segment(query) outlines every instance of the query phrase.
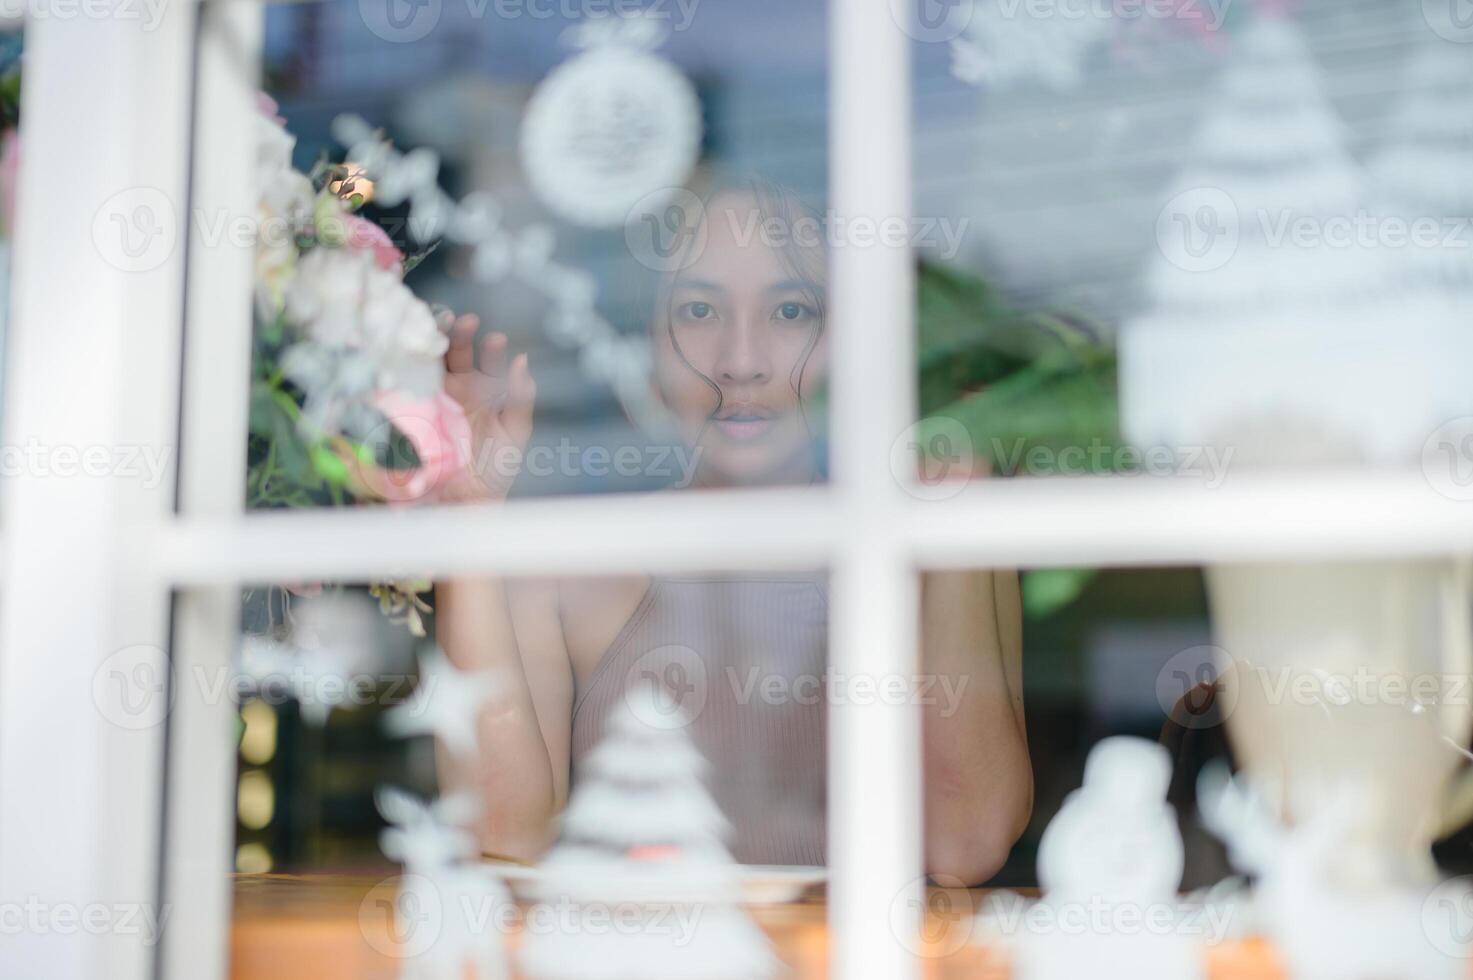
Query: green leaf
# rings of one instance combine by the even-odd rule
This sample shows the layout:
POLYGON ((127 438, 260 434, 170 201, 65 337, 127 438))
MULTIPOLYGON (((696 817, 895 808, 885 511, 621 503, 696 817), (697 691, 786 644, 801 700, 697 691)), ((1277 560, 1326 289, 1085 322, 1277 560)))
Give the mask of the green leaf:
POLYGON ((1025 572, 1022 577, 1021 585, 1024 614, 1031 619, 1041 619, 1053 614, 1074 602, 1097 573, 1097 569, 1083 568, 1064 568, 1060 569, 1042 569, 1025 572))
POLYGON ((283 415, 279 415, 272 439, 275 449, 277 466, 293 484, 308 490, 320 490, 324 484, 316 470, 296 424, 283 415))
POLYGON ((311 448, 310 455, 316 473, 331 486, 341 487, 346 486, 349 480, 349 470, 343 460, 324 443, 319 443, 311 448))
POLYGON ((1109 350, 1101 342, 1100 329, 1082 317, 1057 313, 1030 312, 1014 309, 981 277, 925 262, 918 269, 918 392, 921 415, 931 415, 946 405, 1000 381, 1033 364, 1047 360, 1052 364, 1086 367, 1109 350))
POLYGON ((411 255, 407 255, 402 264, 402 272, 406 275, 420 264, 438 249, 441 241, 437 240, 421 250, 411 255))
POLYGON ((251 434, 269 437, 275 432, 276 418, 281 411, 274 398, 272 389, 263 382, 257 381, 252 384, 249 411, 249 430, 251 434))
POLYGON ((1106 359, 1084 370, 1072 365, 1062 369, 1048 363, 1036 364, 1019 371, 983 391, 957 400, 922 420, 918 433, 923 445, 945 430, 947 418, 960 422, 971 439, 974 454, 992 460, 994 471, 1013 476, 1022 467, 1031 475, 1045 475, 1063 470, 1077 473, 1080 467, 1112 469, 1116 460, 1113 450, 1120 444, 1114 359, 1106 359), (1039 446, 1047 452, 1029 453, 1039 446), (1076 451, 1064 456, 1066 448, 1076 451))

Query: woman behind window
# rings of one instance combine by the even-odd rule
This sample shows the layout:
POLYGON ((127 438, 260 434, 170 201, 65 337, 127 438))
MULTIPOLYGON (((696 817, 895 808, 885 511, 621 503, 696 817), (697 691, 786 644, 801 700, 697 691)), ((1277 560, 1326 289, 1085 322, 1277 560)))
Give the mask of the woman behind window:
MULTIPOLYGON (((598 740, 627 683, 651 683, 688 714, 690 735, 713 764, 707 781, 733 827, 732 853, 744 863, 824 864, 827 589, 823 576, 774 574, 446 581, 436 587, 438 639, 450 658, 464 669, 497 669, 514 680, 483 710, 478 771, 442 774, 447 781, 474 785, 485 801, 480 840, 488 852, 532 860, 550 844, 583 756, 598 740)), ((683 231, 679 270, 662 278, 651 323, 652 390, 668 410, 695 464, 693 485, 707 489, 821 481, 824 455, 809 412, 827 369, 825 235, 819 219, 782 188, 755 182, 713 193, 683 231)), ((1021 618, 1015 573, 930 573, 922 578, 923 711, 926 869, 976 883, 997 872, 1030 816, 1032 787, 1021 696, 1021 618)), ((477 344, 478 318, 464 315, 453 326, 445 386, 473 420, 475 461, 520 454, 531 432, 536 387, 525 353, 509 357, 507 336, 490 331, 477 344)), ((445 498, 494 504, 505 500, 512 477, 499 465, 494 472, 469 468, 450 483, 445 498)))

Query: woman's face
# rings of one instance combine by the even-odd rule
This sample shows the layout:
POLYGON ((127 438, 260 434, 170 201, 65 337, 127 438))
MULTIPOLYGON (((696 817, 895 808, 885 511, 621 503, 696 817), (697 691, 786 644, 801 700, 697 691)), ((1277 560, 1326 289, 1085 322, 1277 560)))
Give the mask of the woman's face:
POLYGON ((820 244, 790 244, 793 228, 764 234, 763 222, 775 217, 760 206, 755 194, 718 194, 705 209, 705 244, 689 265, 671 278, 655 323, 655 380, 686 441, 697 451, 698 480, 709 485, 799 482, 814 478, 814 435, 803 412, 803 397, 814 391, 826 372, 826 334, 822 318, 824 256, 820 244))

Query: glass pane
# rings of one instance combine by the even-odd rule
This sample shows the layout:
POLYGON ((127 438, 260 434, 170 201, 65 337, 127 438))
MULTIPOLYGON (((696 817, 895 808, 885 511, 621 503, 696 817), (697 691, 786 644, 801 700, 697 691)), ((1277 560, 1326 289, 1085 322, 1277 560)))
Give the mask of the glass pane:
POLYGON ((234 977, 252 977, 276 968, 305 917, 319 930, 311 956, 326 964, 359 963, 358 974, 441 967, 467 956, 514 961, 527 976, 580 975, 590 963, 651 956, 680 975, 699 975, 716 962, 791 968, 805 976, 824 973, 824 906, 807 901, 825 882, 827 577, 821 573, 714 573, 549 580, 461 580, 436 583, 436 613, 420 603, 408 583, 345 587, 292 583, 252 588, 244 594, 242 641, 231 677, 197 679, 239 702, 234 977))
POLYGON ((951 965, 985 947, 1023 969, 1074 963, 1090 951, 1174 963, 1163 975, 1207 975, 1220 969, 1257 976, 1266 939, 1283 968, 1305 973, 1343 948, 1425 965, 1428 974, 1467 968, 1458 897, 1470 871, 1469 690, 1473 618, 1460 559, 1417 559, 1121 570, 1106 568, 926 572, 922 580, 922 673, 914 692, 923 713, 927 862, 952 914, 917 941, 920 954, 951 965), (1323 903, 1339 903, 1335 930, 1313 934, 1323 903), (1340 916, 1358 922, 1355 937, 1339 927, 1340 916), (1282 887, 1302 875, 1309 892, 1282 887))
POLYGON ((1008 475, 1131 473, 1191 476, 1217 486, 1237 467, 1325 465, 1427 468, 1434 484, 1451 465, 1457 491, 1467 491, 1473 392, 1460 377, 1473 337, 1466 327, 1469 272, 1470 120, 1473 54, 1444 4, 1169 3, 987 3, 946 5, 947 17, 911 23, 915 72, 913 149, 920 320, 922 445, 979 460, 975 469, 1008 475))
POLYGON ((606 16, 632 5, 431 4, 331 1, 268 8, 262 135, 263 222, 258 273, 249 502, 252 508, 390 502, 463 502, 519 496, 735 485, 808 484, 825 479, 826 245, 821 226, 826 188, 825 13, 822 6, 728 0, 650 5, 642 16, 606 16))

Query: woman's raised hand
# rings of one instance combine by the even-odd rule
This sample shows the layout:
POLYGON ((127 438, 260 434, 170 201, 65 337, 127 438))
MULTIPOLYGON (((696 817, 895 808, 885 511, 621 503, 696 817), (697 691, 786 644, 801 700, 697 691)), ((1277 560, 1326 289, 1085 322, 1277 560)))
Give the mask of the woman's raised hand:
POLYGON ((483 502, 504 500, 521 468, 523 455, 532 427, 537 386, 530 372, 526 352, 508 359, 508 337, 502 332, 489 332, 477 346, 476 337, 481 320, 474 313, 455 317, 449 331, 449 346, 445 356, 444 392, 461 406, 471 430, 470 463, 446 482, 437 495, 440 500, 456 502, 483 502))

